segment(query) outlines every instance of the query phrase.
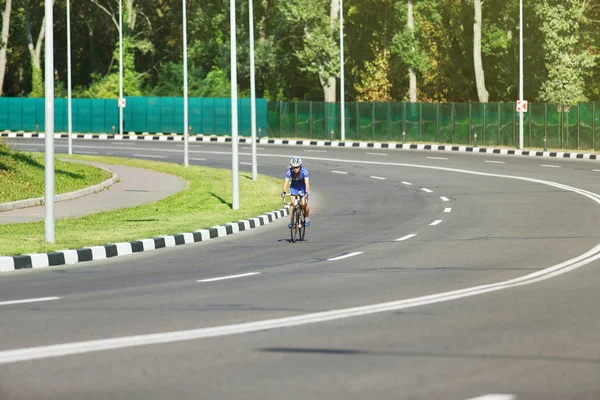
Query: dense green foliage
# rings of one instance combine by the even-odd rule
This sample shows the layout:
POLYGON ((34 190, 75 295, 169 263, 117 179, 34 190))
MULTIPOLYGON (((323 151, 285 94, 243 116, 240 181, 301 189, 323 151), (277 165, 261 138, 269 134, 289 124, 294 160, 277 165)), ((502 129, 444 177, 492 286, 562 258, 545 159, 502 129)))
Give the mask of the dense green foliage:
MULTIPOLYGON (((35 156, 27 153, 12 150, 0 141, 0 203, 33 198, 39 198, 44 196, 44 156, 35 156)), ((70 192, 100 183, 110 178, 112 174, 101 169, 87 165, 56 160, 55 165, 55 189, 57 194, 70 192)))
MULTIPOLYGON (((407 0, 344 0, 344 11, 346 100, 403 100, 407 98, 409 67, 417 73, 419 101, 477 101, 474 70, 473 39, 473 0, 413 0, 414 30, 407 29, 407 0)), ((340 0, 254 0, 257 95, 273 100, 324 100, 323 86, 329 77, 339 78, 339 20, 331 8, 340 0)), ((598 65, 600 6, 589 0, 529 0, 524 2, 525 97, 531 101, 574 103, 581 100, 596 100, 600 92, 600 69, 598 65)), ((124 92, 126 96, 182 96, 182 2, 169 0, 124 0, 124 92)), ((71 1, 74 97, 118 98, 118 0, 71 1)), ((225 0, 187 0, 189 78, 190 96, 229 97, 229 2, 225 0)), ((519 0, 483 1, 482 46, 483 67, 490 101, 513 101, 518 97, 519 0)), ((43 47, 37 41, 44 15, 44 0, 26 0, 12 5, 4 96, 43 96, 39 72, 43 73, 43 47), (28 45, 28 36, 41 53, 42 71, 34 65, 35 57, 28 45)), ((248 0, 237 0, 238 85, 242 96, 249 93, 249 44, 248 0)), ((54 6, 56 90, 57 96, 64 96, 66 84, 66 1, 57 1, 54 6)))

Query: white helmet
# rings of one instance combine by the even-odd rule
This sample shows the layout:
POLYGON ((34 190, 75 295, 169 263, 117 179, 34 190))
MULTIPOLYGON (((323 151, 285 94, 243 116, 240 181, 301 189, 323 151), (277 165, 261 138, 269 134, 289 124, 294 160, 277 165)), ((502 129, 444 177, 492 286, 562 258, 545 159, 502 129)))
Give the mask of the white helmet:
POLYGON ((293 167, 298 167, 302 165, 302 159, 298 157, 293 157, 290 161, 290 165, 293 167))

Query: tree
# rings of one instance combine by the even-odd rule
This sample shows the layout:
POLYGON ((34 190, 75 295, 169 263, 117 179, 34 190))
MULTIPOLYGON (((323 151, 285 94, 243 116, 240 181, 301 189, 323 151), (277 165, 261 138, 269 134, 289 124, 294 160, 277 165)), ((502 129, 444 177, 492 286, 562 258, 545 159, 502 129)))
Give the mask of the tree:
POLYGON ((488 103, 489 94, 485 86, 485 76, 483 68, 481 47, 482 25, 482 0, 473 0, 475 16, 474 21, 473 30, 474 34, 473 47, 474 67, 476 84, 479 101, 484 103, 488 103))
POLYGON ((303 46, 294 53, 302 65, 302 70, 310 73, 317 74, 323 89, 325 102, 336 102, 336 79, 339 75, 340 64, 339 55, 339 47, 337 43, 336 36, 339 31, 339 0, 314 0, 287 0, 279 3, 280 9, 285 18, 294 24, 303 39, 303 46))
POLYGON ((0 97, 3 92, 3 86, 6 70, 8 41, 9 37, 10 18, 12 6, 12 0, 6 0, 5 9, 2 13, 2 26, 0 48, 0 97))
POLYGON ((355 84, 356 96, 356 101, 373 102, 387 102, 392 100, 391 93, 391 84, 388 77, 389 65, 389 52, 375 50, 376 57, 374 61, 365 61, 364 68, 360 73, 360 82, 355 84))
POLYGON ((562 104, 575 104, 579 101, 587 101, 585 80, 589 75, 598 57, 592 50, 581 38, 581 27, 587 23, 586 12, 590 6, 589 1, 573 0, 541 0, 536 7, 536 14, 542 21, 540 29, 544 37, 543 47, 545 56, 547 74, 547 78, 542 86, 538 97, 543 101, 562 104))

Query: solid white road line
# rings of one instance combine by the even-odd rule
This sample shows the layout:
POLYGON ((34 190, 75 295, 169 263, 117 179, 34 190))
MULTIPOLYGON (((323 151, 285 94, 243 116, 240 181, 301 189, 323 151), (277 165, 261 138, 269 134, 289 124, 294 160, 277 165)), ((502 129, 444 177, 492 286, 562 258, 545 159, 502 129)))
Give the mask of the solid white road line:
POLYGON ((241 162, 240 160, 239 164, 244 165, 252 166, 252 163, 246 162, 241 162))
POLYGON ((445 202, 447 202, 450 200, 446 197, 440 197, 441 200, 445 202))
POLYGON ((440 157, 435 157, 430 156, 426 157, 427 159, 438 160, 448 160, 448 158, 440 157))
POLYGON ((428 193, 432 193, 433 191, 427 188, 422 188, 423 191, 428 193))
POLYGON ((430 224, 430 226, 434 226, 439 224, 443 221, 441 220, 436 220, 430 224))
POLYGON ((42 302, 56 300, 60 299, 60 297, 46 297, 44 298, 36 298, 28 299, 16 300, 0 302, 0 306, 18 304, 30 303, 37 302, 42 302))
POLYGON ((76 153, 81 154, 87 154, 96 155, 100 153, 96 152, 91 152, 79 151, 76 153))
POLYGON ((326 150, 319 150, 307 149, 302 150, 305 152, 325 153, 328 151, 326 150))
POLYGON ((596 169, 591 170, 595 172, 600 172, 600 170, 596 169))
POLYGON ((342 171, 331 171, 332 173, 339 174, 348 174, 348 172, 342 171))
POLYGON ((451 212, 451 208, 445 208, 444 211, 444 213, 448 213, 451 212))
POLYGON ((372 153, 366 152, 368 153, 364 153, 368 155, 383 156, 388 156, 388 154, 384 153, 372 153))
POLYGON ((133 154, 133 156, 138 157, 154 158, 158 158, 162 159, 166 157, 164 156, 153 155, 137 154, 133 154))
POLYGON ((336 257, 328 259, 328 261, 335 261, 358 255, 363 254, 363 252, 352 252, 354 253, 350 253, 336 257))
POLYGON ((516 396, 509 394, 488 394, 486 395, 468 399, 466 400, 516 400, 517 398, 516 396))
POLYGON ((412 185, 412 183, 404 181, 403 181, 400 183, 410 186, 412 185))
POLYGON ((204 158, 189 158, 189 160, 198 161, 206 161, 206 159, 204 158))
POLYGON ((561 166, 555 165, 542 164, 539 166, 543 167, 550 168, 561 168, 561 166))
POLYGON ((417 234, 411 234, 404 236, 395 240, 396 241, 403 241, 411 238, 417 236, 417 234))
POLYGON ((375 179, 381 180, 385 180, 387 178, 375 176, 370 176, 370 178, 375 179))
POLYGON ((198 280, 198 282, 212 282, 224 280, 232 279, 250 276, 261 274, 261 272, 250 272, 252 273, 248 273, 233 275, 220 277, 198 280))
POLYGON ((500 164, 504 164, 506 162, 500 161, 496 161, 488 160, 483 161, 486 163, 500 164))

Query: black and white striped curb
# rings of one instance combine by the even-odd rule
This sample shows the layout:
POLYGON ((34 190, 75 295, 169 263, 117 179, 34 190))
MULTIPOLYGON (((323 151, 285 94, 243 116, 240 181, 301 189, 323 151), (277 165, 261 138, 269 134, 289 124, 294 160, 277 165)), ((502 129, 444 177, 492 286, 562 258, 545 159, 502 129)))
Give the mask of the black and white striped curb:
MULTIPOLYGON (((279 139, 259 138, 256 143, 263 145, 268 144, 280 145, 333 147, 412 150, 426 150, 508 155, 563 158, 595 160, 600 159, 600 154, 573 152, 526 150, 458 145, 416 144, 409 144, 378 142, 335 141, 304 139, 279 139)), ((107 140, 170 141, 183 141, 184 137, 180 134, 136 134, 132 132, 128 135, 96 134, 73 134, 72 139, 107 140)), ((213 136, 193 135, 189 137, 189 142, 231 143, 231 137, 221 136, 213 136)), ((6 132, 0 133, 0 137, 11 138, 46 138, 44 133, 24 133, 6 132)), ((241 136, 238 143, 250 144, 253 139, 241 136)), ((68 134, 55 134, 54 138, 68 138, 68 134)))
POLYGON ((289 214, 289 208, 284 208, 253 218, 197 231, 166 236, 161 236, 150 239, 143 239, 130 242, 116 243, 73 250, 66 250, 57 252, 11 256, 0 256, 0 272, 10 271, 29 268, 41 268, 104 259, 163 248, 210 240, 244 231, 268 224, 289 214))

